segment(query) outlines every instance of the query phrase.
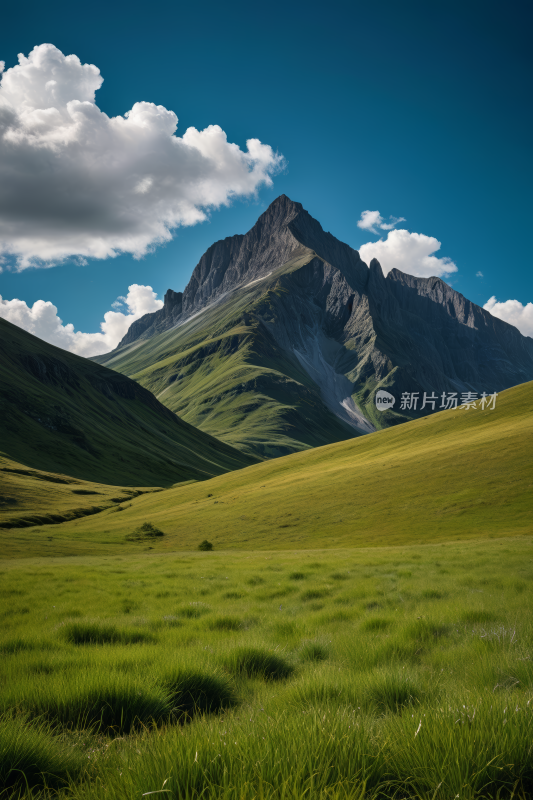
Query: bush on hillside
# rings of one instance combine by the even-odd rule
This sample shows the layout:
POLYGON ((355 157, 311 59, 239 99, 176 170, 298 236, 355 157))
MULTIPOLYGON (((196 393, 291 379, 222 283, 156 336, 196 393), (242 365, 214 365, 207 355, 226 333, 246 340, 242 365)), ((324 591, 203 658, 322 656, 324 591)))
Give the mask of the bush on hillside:
POLYGON ((164 534, 161 530, 157 528, 151 523, 145 522, 131 533, 125 536, 126 540, 131 541, 143 541, 145 540, 163 536, 164 534))
POLYGON ((213 544, 206 539, 205 539, 198 545, 198 549, 202 551, 212 551, 213 549, 213 544))

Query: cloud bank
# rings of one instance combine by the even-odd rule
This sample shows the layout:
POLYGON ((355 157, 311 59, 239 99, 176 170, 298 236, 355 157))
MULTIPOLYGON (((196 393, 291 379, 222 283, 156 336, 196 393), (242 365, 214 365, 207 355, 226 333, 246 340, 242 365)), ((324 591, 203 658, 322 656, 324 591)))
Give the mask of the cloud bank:
POLYGON ((362 260, 369 264, 374 257, 379 261, 385 275, 395 268, 418 277, 446 276, 457 271, 457 266, 448 258, 444 257, 440 258, 432 255, 441 248, 441 244, 436 238, 417 233, 412 233, 406 230, 390 230, 386 239, 364 244, 359 249, 362 260))
POLYGON ((58 314, 58 308, 49 301, 37 300, 31 308, 22 299, 4 300, 0 297, 0 316, 45 341, 61 348, 85 357, 95 356, 108 352, 116 347, 134 321, 144 315, 158 310, 163 307, 163 301, 159 300, 150 286, 134 284, 129 287, 128 296, 119 298, 112 305, 116 308, 125 305, 127 309, 126 313, 114 310, 106 312, 98 333, 86 333, 75 331, 72 323, 64 325, 58 314))
POLYGON ((496 297, 492 296, 482 307, 494 316, 515 326, 524 335, 533 337, 533 303, 530 302, 524 305, 519 301, 515 300, 509 300, 502 302, 498 302, 496 297))
POLYGON ((191 127, 180 137, 175 135, 178 119, 174 112, 149 102, 138 102, 123 116, 109 117, 95 104, 95 94, 104 81, 97 66, 81 63, 76 55, 65 55, 50 43, 35 47, 28 57, 19 54, 19 64, 0 74, 0 263, 15 260, 18 268, 53 265, 68 257, 108 258, 125 251, 139 257, 157 245, 171 239, 174 228, 204 221, 210 209, 229 204, 232 198, 253 195, 261 185, 272 185, 272 175, 284 165, 283 158, 257 139, 248 139, 246 151, 229 142, 223 130, 214 124, 201 131, 191 127))

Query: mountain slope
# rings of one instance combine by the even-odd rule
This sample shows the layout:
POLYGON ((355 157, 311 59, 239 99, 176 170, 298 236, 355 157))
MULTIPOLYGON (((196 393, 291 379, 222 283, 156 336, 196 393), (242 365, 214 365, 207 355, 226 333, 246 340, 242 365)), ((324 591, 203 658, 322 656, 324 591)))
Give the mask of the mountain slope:
MULTIPOLYGON (((329 408, 320 390, 294 352, 277 341, 272 324, 261 317, 279 301, 284 290, 279 284, 279 275, 301 267, 315 257, 311 251, 305 251, 266 278, 242 287, 175 328, 124 348, 106 359, 108 365, 127 374, 148 388, 166 405, 186 421, 244 451, 264 457, 273 457, 304 449, 351 438, 360 432, 329 408)), ((363 419, 364 430, 372 430, 363 419)))
MULTIPOLYGON (((107 510, 100 515, 31 531, 33 548, 46 550, 47 536, 53 531, 55 551, 67 553, 90 546, 112 552, 113 545, 123 548, 124 536, 147 520, 165 532, 156 550, 193 550, 206 537, 219 549, 268 550, 438 543, 458 539, 533 534, 531 515, 531 470, 527 468, 533 443, 533 381, 505 391, 498 398, 495 410, 458 410, 445 411, 364 437, 272 460, 214 478, 205 484, 193 484, 134 499, 120 515, 107 510)), ((22 531, 9 547, 22 549, 30 534, 22 531)))
POLYGON ((437 278, 421 279, 394 270, 384 277, 377 260, 367 267, 357 252, 328 233, 299 205, 282 196, 269 207, 250 232, 215 243, 201 259, 184 293, 167 292, 164 308, 135 322, 115 352, 94 359, 138 380, 190 423, 248 452, 268 457, 357 436, 428 413, 420 408, 424 393, 441 398, 443 393, 493 393, 533 378, 533 340, 474 304, 437 278), (392 393, 397 401, 393 409, 378 412, 373 399, 380 388, 392 393), (417 408, 401 408, 402 393, 418 394, 417 408))
POLYGON ((0 368, 0 455, 37 470, 108 484, 136 486, 168 486, 181 481, 205 479, 229 470, 249 465, 253 460, 183 422, 138 384, 119 374, 48 344, 0 318, 0 338, 2 349, 0 368))

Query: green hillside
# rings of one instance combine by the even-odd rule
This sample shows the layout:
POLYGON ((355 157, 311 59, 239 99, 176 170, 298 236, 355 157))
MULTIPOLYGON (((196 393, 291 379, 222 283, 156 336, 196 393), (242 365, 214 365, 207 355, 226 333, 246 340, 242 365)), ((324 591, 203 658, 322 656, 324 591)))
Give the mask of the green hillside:
POLYGON ((223 443, 193 428, 162 405, 151 394, 136 383, 112 371, 46 343, 0 318, 0 339, 2 351, 0 368, 0 455, 34 470, 62 474, 92 482, 125 486, 168 486, 188 480, 201 480, 251 464, 254 460, 223 443))
POLYGON ((230 298, 201 312, 179 327, 93 359, 132 378, 151 391, 166 406, 192 425, 243 451, 266 459, 358 436, 357 431, 335 416, 324 404, 319 389, 297 359, 279 346, 263 321, 268 315, 275 324, 279 300, 288 290, 279 279, 307 265, 316 255, 308 249, 264 279, 235 291, 230 298))
MULTIPOLYGON (((166 534, 154 547, 157 552, 195 548, 205 537, 218 549, 295 549, 435 543, 448 540, 533 533, 531 517, 533 422, 531 411, 533 388, 533 381, 500 393, 495 410, 447 411, 364 437, 265 462, 208 481, 136 498, 120 515, 110 511, 57 526, 30 529, 33 552, 70 553, 136 549, 123 538, 142 522, 152 522, 166 534), (54 536, 54 547, 45 544, 49 535, 54 536)), ((4 533, 5 549, 15 554, 23 553, 29 534, 24 531, 4 533)))
POLYGON ((122 503, 127 503, 144 492, 159 492, 160 488, 141 488, 123 487, 81 480, 72 476, 32 469, 10 459, 0 457, 0 528, 16 528, 62 522, 97 513, 109 508, 122 511, 122 503))

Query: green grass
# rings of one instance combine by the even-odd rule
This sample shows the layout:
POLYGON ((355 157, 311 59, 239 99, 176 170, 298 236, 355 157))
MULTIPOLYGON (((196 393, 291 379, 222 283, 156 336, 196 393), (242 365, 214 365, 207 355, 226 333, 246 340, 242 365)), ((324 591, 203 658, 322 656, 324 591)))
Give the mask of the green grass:
MULTIPOLYGON (((533 382, 501 392, 495 411, 447 411, 367 436, 276 459, 198 483, 137 497, 119 514, 109 511, 58 525, 0 532, 5 555, 26 552, 67 555, 103 548, 105 553, 139 552, 144 545, 124 542, 125 535, 147 520, 166 534, 150 543, 155 553, 196 549, 205 538, 213 543, 215 550, 245 549, 256 550, 402 545, 531 533, 531 474, 527 467, 533 442, 533 382)), ((343 586, 346 570, 341 563, 331 570, 328 586, 343 586)), ((428 600, 439 602, 442 586, 427 586, 428 600)), ((297 564, 290 582, 297 586, 296 573, 302 573, 301 586, 307 583, 306 571, 297 564)), ((206 552, 202 557, 210 560, 214 554, 206 552)))
POLYGON ((533 594, 533 539, 509 537, 417 546, 302 551, 142 553, 117 556, 52 559, 28 558, 1 562, 0 707, 0 771, 10 797, 29 797, 47 786, 65 800, 129 800, 156 791, 172 798, 222 797, 227 798, 412 798, 434 799, 528 797, 533 790, 533 625, 530 610, 533 594), (305 580, 291 580, 293 573, 305 574, 305 580), (135 611, 121 611, 126 601, 135 611), (305 599, 310 590, 320 599, 305 599))
MULTIPOLYGON (((199 431, 179 419, 136 383, 88 360, 46 343, 0 318, 0 337, 2 352, 0 379, 3 388, 0 400, 0 457, 17 461, 19 469, 29 478, 36 472, 65 474, 82 482, 77 486, 71 486, 70 491, 79 494, 72 498, 71 509, 82 505, 83 493, 93 490, 82 481, 123 486, 168 486, 188 480, 200 480, 253 463, 254 459, 199 431)), ((17 510, 18 496, 2 492, 0 511, 3 516, 17 510)), ((0 470, 5 471, 6 465, 0 463, 0 470)), ((99 505, 97 495, 92 503, 99 505)))
POLYGON ((0 526, 4 528, 21 528, 60 523, 109 510, 115 513, 123 511, 132 499, 143 493, 161 490, 154 487, 134 488, 87 481, 67 475, 31 469, 24 465, 0 455, 1 494, 0 499, 0 526))
POLYGON ((177 799, 285 800, 305 797, 338 800, 527 798, 533 793, 533 621, 533 550, 529 464, 532 383, 503 392, 493 413, 447 412, 359 439, 293 455, 199 483, 131 498, 120 514, 111 509, 62 524, 3 530, 2 544, 6 557, 0 563, 0 773, 7 797, 73 800, 133 800, 153 792, 177 799), (125 536, 146 522, 165 534, 138 543, 125 536), (205 537, 215 545, 212 553, 197 550, 205 537))
POLYGON ((59 736, 54 735, 54 731, 42 721, 32 725, 22 716, 7 714, 0 718, 0 796, 14 798, 19 794, 46 787, 56 789, 67 784, 69 777, 74 778, 80 776, 84 769, 86 758, 71 742, 59 736))
POLYGON ((241 676, 262 678, 266 680, 281 680, 289 677, 295 669, 290 662, 280 654, 256 647, 244 646, 230 652, 224 661, 224 665, 229 672, 241 676))

